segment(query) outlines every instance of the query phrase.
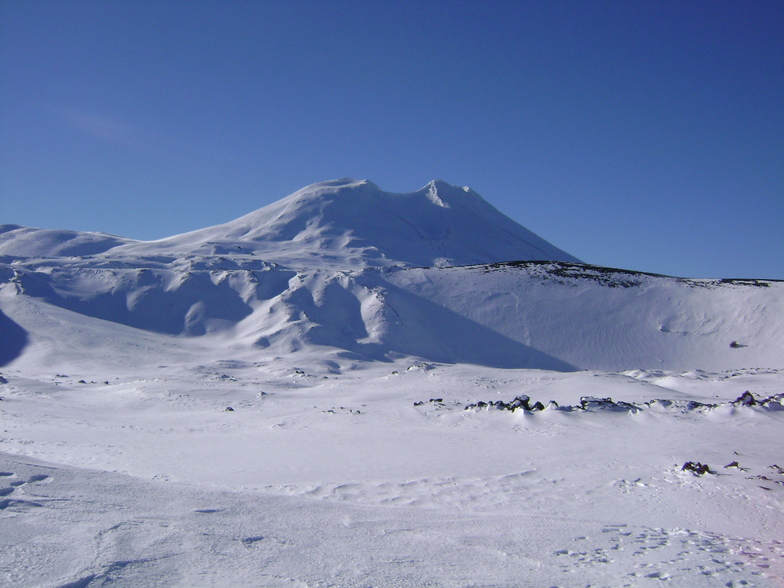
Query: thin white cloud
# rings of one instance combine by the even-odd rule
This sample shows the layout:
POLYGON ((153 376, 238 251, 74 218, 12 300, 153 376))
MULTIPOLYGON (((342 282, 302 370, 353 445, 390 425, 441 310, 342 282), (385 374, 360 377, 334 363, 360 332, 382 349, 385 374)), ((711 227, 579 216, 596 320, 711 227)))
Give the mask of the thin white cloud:
POLYGON ((111 116, 59 106, 50 106, 51 110, 60 121, 69 127, 101 141, 127 147, 143 148, 157 141, 154 133, 111 116))

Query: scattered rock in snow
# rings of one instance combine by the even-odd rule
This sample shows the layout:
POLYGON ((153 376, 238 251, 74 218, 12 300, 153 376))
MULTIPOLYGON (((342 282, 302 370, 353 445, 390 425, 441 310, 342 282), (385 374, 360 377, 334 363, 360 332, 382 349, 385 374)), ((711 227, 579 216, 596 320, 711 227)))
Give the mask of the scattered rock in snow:
MULTIPOLYGON (((431 398, 428 402, 430 403, 443 404, 443 398, 431 398)), ((425 404, 425 401, 419 401, 414 403, 414 406, 420 406, 425 404)))
POLYGON ((733 405, 752 406, 758 404, 751 393, 749 391, 745 391, 742 395, 732 402, 733 405))
MULTIPOLYGON (((729 403, 713 404, 703 403, 696 401, 688 401, 661 399, 656 399, 640 404, 621 401, 614 401, 611 397, 602 398, 587 396, 581 397, 579 405, 570 405, 560 406, 554 401, 548 402, 548 408, 565 412, 580 411, 592 412, 597 410, 630 413, 634 413, 655 407, 684 412, 710 410, 727 405, 757 407, 773 410, 784 410, 784 394, 780 394, 761 400, 757 400, 747 391, 737 399, 729 403)), ((496 401, 481 401, 466 405, 465 410, 486 408, 513 411, 519 408, 532 412, 544 410, 545 406, 540 402, 530 403, 530 398, 526 395, 520 395, 510 402, 496 401)), ((419 406, 425 402, 419 402, 414 405, 419 406)))
POLYGON ((610 398, 600 398, 585 396, 580 399, 580 407, 584 410, 600 409, 602 410, 625 411, 637 412, 641 408, 634 404, 621 401, 617 402, 614 401, 610 398))
POLYGON ((545 409, 544 405, 540 402, 535 402, 532 406, 530 403, 530 397, 526 395, 520 395, 508 403, 501 401, 492 401, 488 402, 480 401, 476 403, 467 405, 464 410, 479 408, 494 408, 501 410, 515 411, 516 409, 520 408, 526 411, 540 411, 545 409))
POLYGON ((784 404, 784 394, 779 394, 762 399, 757 399, 748 391, 746 391, 734 401, 730 402, 733 406, 745 406, 750 407, 757 406, 774 410, 780 410, 784 404))
POLYGON ((682 466, 681 471, 689 471, 697 475, 703 475, 707 473, 714 474, 714 473, 707 464, 703 464, 699 462, 694 462, 688 461, 682 466))

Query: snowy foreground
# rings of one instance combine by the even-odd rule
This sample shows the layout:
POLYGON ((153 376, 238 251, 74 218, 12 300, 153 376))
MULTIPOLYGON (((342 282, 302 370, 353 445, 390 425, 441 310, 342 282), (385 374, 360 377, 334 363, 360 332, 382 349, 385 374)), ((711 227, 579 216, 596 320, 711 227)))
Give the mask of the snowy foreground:
POLYGON ((48 587, 159 586, 384 587, 784 586, 784 282, 679 279, 585 265, 505 217, 470 190, 435 182, 412 194, 390 195, 368 182, 343 180, 318 184, 235 221, 148 244, 97 233, 0 227, 0 585, 48 587))
POLYGON ((784 408, 778 400, 759 407, 728 404, 748 389, 762 398, 781 393, 784 371, 744 370, 721 373, 589 372, 563 373, 533 370, 501 370, 462 365, 418 365, 302 360, 300 365, 282 359, 259 364, 227 359, 188 368, 149 366, 141 379, 136 369, 53 374, 4 369, 0 521, 0 579, 12 586, 91 586, 109 582, 129 586, 659 586, 780 586, 784 580, 784 481, 781 436, 784 408), (510 401, 522 394, 551 405, 541 412, 465 406, 482 401, 510 401), (681 469, 688 460, 709 465, 713 473, 699 475, 681 469), (592 403, 576 408, 587 394, 613 398, 615 406, 592 403))

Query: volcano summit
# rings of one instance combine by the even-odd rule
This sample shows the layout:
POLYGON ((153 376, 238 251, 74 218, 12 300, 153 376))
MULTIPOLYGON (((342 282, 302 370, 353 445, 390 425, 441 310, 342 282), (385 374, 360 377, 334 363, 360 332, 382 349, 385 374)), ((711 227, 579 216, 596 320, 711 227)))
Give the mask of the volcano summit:
POLYGON ((435 181, 412 193, 396 194, 385 192, 373 183, 363 180, 342 179, 311 185, 277 202, 230 222, 149 243, 134 243, 112 250, 111 255, 209 255, 252 254, 264 260, 290 266, 343 267, 464 265, 522 260, 552 260, 578 262, 576 258, 560 250, 499 212, 473 190, 435 181))

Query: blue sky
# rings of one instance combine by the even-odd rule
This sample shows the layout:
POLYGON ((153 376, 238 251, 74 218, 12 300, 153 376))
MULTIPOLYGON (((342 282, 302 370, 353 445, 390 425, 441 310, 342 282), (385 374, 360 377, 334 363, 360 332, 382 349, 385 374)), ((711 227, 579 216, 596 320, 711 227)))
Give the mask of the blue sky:
POLYGON ((343 177, 367 178, 390 192, 414 191, 433 179, 471 186, 501 211, 564 250, 590 263, 683 276, 784 278, 784 2, 673 2, 329 1, 244 2, 154 1, 10 1, 0 2, 0 223, 107 232, 140 239, 155 239, 231 220, 314 182, 343 177))

